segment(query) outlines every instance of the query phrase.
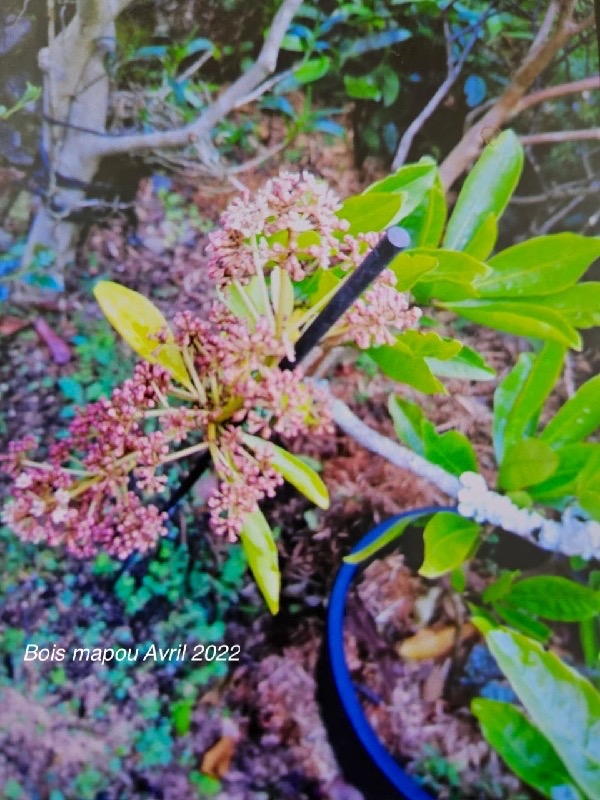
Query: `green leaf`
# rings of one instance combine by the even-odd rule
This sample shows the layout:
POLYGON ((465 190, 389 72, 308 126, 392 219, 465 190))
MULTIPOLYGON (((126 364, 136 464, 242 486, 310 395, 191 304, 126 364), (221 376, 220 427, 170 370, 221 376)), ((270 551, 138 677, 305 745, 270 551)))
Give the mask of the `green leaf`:
POLYGON ((485 276, 489 270, 486 264, 470 255, 462 252, 458 252, 447 249, 417 248, 412 250, 411 254, 433 257, 437 259, 437 264, 434 270, 427 275, 427 282, 436 281, 447 281, 460 284, 471 285, 475 279, 485 276))
POLYGON ((437 266, 437 259, 432 256, 415 255, 404 252, 394 258, 388 267, 395 273, 397 280, 396 289, 401 292, 408 291, 422 276, 431 272, 437 266))
POLYGON ((436 163, 429 158, 423 158, 419 163, 403 166, 395 173, 370 185, 362 194, 366 195, 374 193, 400 193, 403 197, 403 202, 401 215, 397 221, 405 218, 414 212, 425 201, 432 189, 440 184, 436 163))
POLYGON ((357 77, 346 75, 344 77, 344 85, 347 93, 350 97, 358 99, 379 101, 381 98, 381 90, 373 77, 369 75, 362 77, 357 77))
MULTIPOLYGON (((417 229, 418 235, 411 237, 417 247, 437 247, 440 243, 447 219, 447 206, 444 192, 439 180, 431 190, 421 212, 416 209, 412 219, 419 222, 417 229)), ((410 233, 411 225, 405 220, 405 227, 410 233)))
POLYGON ((425 558, 419 572, 424 578, 436 578, 458 567, 471 556, 480 536, 480 526, 475 522, 463 518, 457 514, 449 512, 441 512, 434 515, 427 524, 424 531, 425 558))
POLYGON ((272 466, 287 481, 318 507, 322 509, 329 509, 329 497, 327 488, 320 477, 307 463, 283 448, 266 441, 260 437, 244 434, 243 438, 246 444, 256 452, 266 451, 272 466))
POLYGON ((277 319, 286 320, 290 318, 294 310, 294 289, 292 281, 288 272, 277 265, 271 270, 270 281, 270 292, 273 306, 277 319))
POLYGON ((492 270, 490 274, 476 281, 478 295, 485 298, 502 297, 515 297, 533 295, 545 295, 560 292, 572 286, 586 271, 592 262, 600 256, 600 239, 589 238, 572 233, 561 233, 533 238, 510 247, 490 259, 488 263, 492 270))
POLYGON ((467 299, 459 302, 443 302, 439 304, 467 319, 494 329, 521 336, 557 342, 577 350, 581 350, 581 338, 577 332, 560 313, 544 306, 517 301, 503 300, 467 299))
POLYGON ((600 521, 600 454, 597 450, 587 461, 576 480, 575 493, 582 509, 588 513, 592 519, 600 521))
POLYGON ((509 592, 503 597, 504 602, 535 615, 553 621, 576 622, 592 618, 600 613, 600 592, 594 590, 566 578, 558 576, 538 576, 523 579, 513 584, 509 592))
POLYGON ((421 517, 429 515, 431 512, 416 511, 392 523, 379 535, 375 541, 352 553, 344 558, 344 562, 348 564, 357 564, 361 563, 377 553, 389 544, 394 541, 402 535, 408 526, 421 517))
POLYGON ((493 248, 495 242, 489 239, 489 218, 492 213, 496 219, 500 218, 519 180, 523 163, 523 149, 513 131, 506 130, 487 146, 465 181, 458 198, 447 228, 443 247, 461 251, 465 250, 478 234, 482 225, 487 226, 487 254, 481 245, 483 235, 479 234, 478 255, 483 258, 487 257, 493 248))
POLYGON ((498 223, 496 215, 492 211, 483 221, 463 251, 478 259, 485 260, 493 249, 497 239, 498 233, 498 223))
POLYGON ((518 570, 513 571, 505 571, 492 583, 487 586, 482 595, 482 598, 485 603, 493 603, 503 598, 508 592, 513 583, 522 573, 518 570))
POLYGON ((472 445, 464 435, 457 431, 451 431, 441 434, 437 433, 433 424, 426 419, 418 406, 397 396, 391 396, 388 403, 388 408, 393 420, 396 433, 400 441, 431 462, 441 466, 452 474, 459 475, 466 471, 477 471, 477 461, 472 445))
POLYGON ((494 413, 492 429, 492 437, 497 462, 501 463, 503 458, 506 444, 505 439, 505 433, 513 406, 523 389, 533 366, 535 355, 531 353, 520 353, 517 362, 513 368, 498 385, 494 393, 494 413))
POLYGON ((534 724, 549 741, 577 785, 591 798, 600 797, 600 695, 588 680, 563 662, 553 653, 545 651, 542 646, 520 634, 505 628, 497 628, 486 633, 486 640, 489 648, 534 724))
POLYGON ((579 477, 588 465, 600 455, 600 444, 586 443, 576 443, 562 446, 554 450, 559 458, 559 464, 552 477, 530 489, 530 494, 536 502, 554 502, 576 494, 579 477))
POLYGON ((99 281, 94 288, 94 295, 106 318, 133 350, 145 360, 162 366, 181 384, 192 392, 194 388, 179 348, 175 343, 173 334, 160 310, 149 300, 140 294, 112 281, 99 281), (164 343, 159 343, 156 337, 162 333, 165 337, 164 343))
POLYGON ((369 194, 356 195, 346 199, 337 214, 340 218, 345 219, 351 224, 347 233, 354 236, 360 233, 375 232, 382 231, 395 223, 403 201, 403 195, 391 193, 375 193, 369 194))
POLYGON ((402 345, 396 344, 369 348, 366 352, 378 365, 385 374, 399 382, 409 384, 425 394, 446 393, 444 386, 433 374, 422 357, 411 355, 402 345))
POLYGON ((540 436, 541 439, 555 448, 561 445, 580 441, 595 431, 600 425, 600 375, 596 375, 581 385, 574 395, 569 398, 543 430, 540 436))
POLYGON ((448 338, 443 338, 435 332, 431 331, 423 332, 425 331, 408 330, 399 334, 396 339, 396 345, 412 355, 426 357, 435 357, 442 360, 446 360, 452 358, 461 351, 462 345, 459 341, 448 338))
POLYGON ((515 608, 504 604, 502 600, 494 604, 494 609, 504 622, 527 636, 530 636, 544 643, 547 643, 552 633, 551 629, 546 625, 530 615, 515 608))
POLYGON ((478 472, 478 466, 474 450, 469 440, 460 431, 449 431, 439 435, 432 424, 427 421, 423 428, 425 447, 425 456, 429 461, 442 467, 448 472, 458 476, 467 471, 478 472))
POLYGON ((591 328, 600 325, 600 282, 586 281, 551 295, 530 297, 530 302, 556 310, 572 325, 577 328, 591 328))
POLYGON ((538 439, 530 438, 511 443, 507 448, 501 463, 498 478, 498 486, 506 491, 514 491, 540 483, 553 475, 559 464, 559 458, 549 445, 538 439))
POLYGON ((488 366, 482 357, 475 351, 463 344, 461 350, 452 358, 445 360, 425 356, 425 361, 433 373, 439 377, 475 381, 486 381, 493 380, 496 376, 495 370, 488 366))
POLYGON ((191 721, 193 702, 189 699, 173 702, 171 709, 171 722, 176 733, 180 736, 182 736, 189 732, 191 725, 191 721))
POLYGON ((413 288, 413 294, 417 302, 421 304, 427 304, 433 300, 438 301, 457 302, 475 296, 473 282, 476 277, 487 273, 488 267, 468 254, 449 250, 439 249, 420 248, 412 252, 422 255, 436 256, 437 260, 436 267, 419 280, 413 288))
POLYGON ((305 84, 313 82, 323 77, 329 71, 331 64, 331 59, 323 54, 307 61, 294 70, 293 74, 295 79, 301 84, 305 84))
POLYGON ((421 456, 425 457, 425 443, 423 435, 423 424, 426 420, 420 408, 415 404, 411 403, 396 395, 390 395, 388 402, 388 409, 393 421, 396 434, 399 440, 421 456))
POLYGON ((279 608, 279 600, 281 579, 278 563, 278 554, 271 529, 262 512, 258 509, 246 516, 243 529, 240 534, 240 539, 252 573, 271 613, 277 615, 279 608))
POLYGON ((471 704, 471 711, 479 721, 484 738, 519 778, 550 800, 558 800, 559 795, 566 800, 584 800, 558 755, 548 740, 525 716, 520 710, 510 703, 476 697, 471 704))
MULTIPOLYGON (((546 342, 535 358, 520 361, 529 365, 525 375, 519 363, 515 369, 519 372, 515 378, 519 389, 511 394, 509 405, 502 401, 494 411, 494 423, 500 425, 499 416, 503 414, 504 446, 520 441, 525 437, 534 434, 537 428, 539 416, 545 402, 555 385, 561 373, 566 352, 564 346, 551 342, 546 342), (519 385, 519 377, 525 378, 519 385)), ((511 380, 508 375, 505 380, 510 387, 511 380)), ((496 394, 499 398, 501 394, 498 389, 496 394)))

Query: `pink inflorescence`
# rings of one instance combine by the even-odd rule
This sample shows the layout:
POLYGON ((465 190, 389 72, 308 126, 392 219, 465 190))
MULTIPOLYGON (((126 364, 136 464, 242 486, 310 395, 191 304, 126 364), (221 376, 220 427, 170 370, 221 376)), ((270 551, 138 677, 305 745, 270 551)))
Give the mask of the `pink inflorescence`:
POLYGON ((301 372, 284 372, 276 366, 286 352, 265 320, 260 318, 252 329, 217 302, 204 320, 185 312, 176 316, 176 342, 186 353, 195 373, 198 396, 191 406, 169 405, 170 376, 162 367, 143 362, 136 366, 133 377, 114 390, 112 395, 80 410, 69 426, 69 437, 52 444, 46 464, 31 461, 38 444, 32 436, 12 444, 2 462, 13 481, 13 499, 4 508, 3 519, 24 541, 62 545, 74 556, 89 557, 101 551, 122 559, 135 551, 148 552, 166 532, 166 515, 148 499, 165 491, 167 480, 161 469, 173 448, 191 436, 208 443, 220 484, 209 502, 213 530, 233 540, 241 530, 245 515, 254 510, 262 498, 271 496, 283 479, 273 468, 266 452, 254 454, 242 443, 242 430, 269 438, 272 432, 291 438, 310 429, 319 431, 331 424, 319 389, 303 382, 301 372), (158 429, 147 431, 146 418, 155 419, 158 429))
POLYGON ((408 297, 395 289, 397 278, 392 270, 386 269, 381 274, 370 290, 349 309, 341 320, 340 329, 346 332, 346 338, 355 342, 361 349, 387 344, 394 344, 396 335, 403 330, 416 326, 423 312, 417 307, 409 307, 408 297))
POLYGON ((342 204, 336 194, 323 182, 306 172, 295 174, 284 172, 272 178, 257 193, 234 199, 221 217, 221 229, 209 234, 208 267, 210 276, 220 288, 233 280, 245 284, 261 269, 267 272, 277 265, 288 272, 293 281, 299 281, 318 268, 327 269, 335 265, 347 268, 358 265, 369 249, 379 241, 380 234, 361 234, 354 236, 347 234, 348 223, 336 215, 342 204))
MULTIPOLYGON (((222 302, 216 302, 203 319, 186 310, 175 317, 174 338, 191 380, 185 389, 172 385, 170 372, 158 365, 138 364, 132 377, 110 395, 80 410, 69 426, 68 436, 50 446, 45 464, 33 460, 38 444, 31 436, 13 444, 1 459, 14 487, 13 499, 5 506, 2 518, 23 540, 64 546, 75 556, 92 556, 102 550, 121 559, 136 551, 149 551, 166 532, 166 515, 152 500, 168 489, 164 466, 179 457, 177 448, 189 455, 208 449, 219 483, 208 503, 213 529, 231 541, 239 535, 247 515, 256 510, 260 499, 272 496, 283 478, 273 467, 271 445, 254 450, 251 437, 291 439, 309 433, 319 434, 332 428, 324 393, 305 379, 300 369, 285 371, 278 366, 284 356, 293 361, 293 337, 284 329, 290 313, 266 302, 264 318, 254 308, 251 288, 246 291, 250 322, 237 316, 222 302)), ((349 235, 347 223, 337 215, 341 202, 326 184, 307 173, 282 173, 254 194, 232 201, 222 217, 223 229, 210 235, 209 271, 221 290, 235 282, 238 289, 257 275, 263 306, 269 290, 264 278, 277 266, 297 282, 318 269, 355 269, 381 234, 349 235)), ((387 270, 331 333, 341 341, 354 341, 362 348, 394 342, 394 334, 417 323, 421 310, 409 307, 406 296, 396 291, 394 273, 387 270)), ((157 340, 166 341, 167 330, 157 340)))

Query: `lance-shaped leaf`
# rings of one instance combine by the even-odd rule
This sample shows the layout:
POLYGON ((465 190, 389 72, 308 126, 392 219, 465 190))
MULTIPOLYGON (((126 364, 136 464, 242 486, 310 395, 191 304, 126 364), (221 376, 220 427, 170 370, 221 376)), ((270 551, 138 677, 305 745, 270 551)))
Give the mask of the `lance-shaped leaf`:
POLYGON ((94 288, 94 295, 107 319, 135 352, 145 360, 162 366, 181 384, 192 391, 194 387, 191 381, 180 351, 174 340, 173 334, 161 311, 149 300, 139 293, 112 281, 100 281, 94 288), (163 343, 158 340, 159 334, 165 337, 163 343))
POLYGON ((422 356, 412 354, 409 349, 397 342, 393 345, 384 345, 370 348, 366 351, 369 355, 378 365, 384 373, 395 380, 412 386, 420 391, 428 394, 441 393, 447 393, 445 387, 434 375, 422 356))
POLYGON ((536 576, 529 578, 525 578, 513 584, 508 593, 504 594, 503 601, 507 604, 548 620, 568 622, 577 622, 594 617, 600 613, 600 592, 561 576, 536 576))
POLYGON ((425 357, 426 362, 431 370, 437 377, 467 380, 489 381, 496 377, 496 373, 477 352, 467 346, 463 345, 460 351, 450 359, 444 360, 432 357, 425 357))
POLYGON ((555 342, 579 350, 581 349, 581 338, 573 326, 558 312, 546 306, 517 300, 468 299, 460 301, 440 302, 440 304, 467 319, 494 329, 521 336, 555 342))
POLYGON ((294 290, 292 282, 288 272, 281 269, 278 265, 273 268, 270 278, 270 290, 272 303, 277 319, 284 321, 290 317, 294 309, 294 290))
POLYGON ((546 342, 536 357, 522 355, 514 371, 507 376, 499 387, 495 395, 499 405, 494 407, 494 425, 498 426, 501 421, 504 428, 505 446, 522 441, 524 437, 533 435, 537 429, 538 419, 544 404, 554 387, 561 373, 566 352, 565 347, 554 342, 546 342), (508 391, 513 384, 515 391, 508 391), (528 368, 523 373, 524 365, 528 368), (509 402, 505 403, 507 394, 509 402))
POLYGON ((595 259, 600 256, 600 240, 571 233, 562 233, 533 238, 515 245, 504 250, 489 260, 490 273, 475 283, 479 296, 487 298, 496 297, 512 297, 553 294, 569 288, 578 281, 595 259))
POLYGON ((580 441, 595 431, 600 425, 600 374, 583 383, 573 396, 569 398, 540 434, 541 439, 554 447, 580 441))
POLYGON ((271 613, 277 615, 279 608, 279 602, 281 578, 278 563, 278 554, 271 529, 262 512, 258 508, 246 516, 243 529, 240 534, 240 539, 252 573, 271 613))
POLYGON ((493 628, 485 621, 477 619, 478 627, 483 630, 490 650, 534 724, 548 740, 564 764, 575 783, 590 798, 600 797, 600 695, 591 683, 552 652, 547 651, 539 644, 523 635, 504 627, 493 628))
POLYGON ((470 245, 474 242, 479 257, 486 258, 496 242, 490 235, 490 218, 492 214, 494 221, 500 218, 516 187, 521 173, 523 162, 523 149, 514 132, 508 129, 487 146, 467 178, 461 190, 448 225, 443 246, 453 250, 468 251, 470 245), (483 237, 479 229, 485 226, 485 250, 482 246, 483 237))
POLYGON ((447 207, 444 190, 437 175, 433 186, 425 195, 423 199, 412 212, 402 219, 402 227, 408 232, 415 247, 438 247, 443 234, 447 217, 447 207))
POLYGON ((558 311, 573 327, 585 329, 600 326, 600 282, 594 281, 584 281, 555 294, 540 296, 533 296, 528 299, 531 303, 547 307, 558 311))
MULTIPOLYGON (((372 184, 364 191, 363 195, 387 193, 401 194, 403 199, 399 217, 395 221, 403 220, 410 215, 425 201, 432 189, 440 184, 437 167, 431 159, 424 158, 417 164, 405 165, 395 173, 383 179, 372 184)), ((438 214, 440 213, 439 202, 436 209, 438 214)))
POLYGON ((344 558, 344 562, 350 564, 359 564, 374 555, 401 536, 405 532, 406 528, 416 520, 431 513, 430 509, 423 511, 416 511, 410 514, 405 515, 401 518, 390 524, 373 542, 350 554, 344 558))
POLYGON ((432 517, 427 524, 424 531, 425 557, 419 573, 426 578, 436 578, 460 566, 464 561, 470 557, 479 540, 480 526, 475 522, 464 518, 457 514, 449 512, 440 512, 432 517))
POLYGON ((558 755, 548 740, 526 717, 517 707, 509 703, 476 697, 471 704, 471 711, 479 721, 484 737, 517 776, 549 800, 584 800, 558 755))
POLYGON ((382 193, 365 194, 352 196, 345 200, 337 215, 351 223, 347 233, 354 236, 360 233, 377 232, 384 230, 398 221, 399 215, 403 200, 403 193, 382 193))
POLYGON ((245 434, 244 440, 248 446, 257 452, 264 451, 268 453, 270 462, 274 469, 281 474, 283 478, 291 484, 308 499, 320 508, 325 509, 329 508, 329 497, 327 488, 318 474, 301 459, 278 446, 259 437, 245 434))

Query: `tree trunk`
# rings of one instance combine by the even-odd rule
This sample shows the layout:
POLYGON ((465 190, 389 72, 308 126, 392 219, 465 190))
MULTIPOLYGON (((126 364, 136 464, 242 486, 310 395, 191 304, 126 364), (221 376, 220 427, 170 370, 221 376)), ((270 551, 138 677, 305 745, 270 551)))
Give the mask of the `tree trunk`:
POLYGON ((85 186, 93 180, 101 160, 89 144, 97 137, 88 131, 105 132, 109 103, 109 79, 104 66, 105 55, 115 42, 115 18, 125 4, 124 0, 120 4, 97 0, 79 0, 76 15, 68 26, 55 38, 50 36, 49 46, 39 52, 39 62, 44 78, 43 105, 45 118, 42 139, 49 166, 49 185, 47 195, 35 214, 23 257, 23 265, 26 269, 35 259, 40 249, 49 249, 54 255, 53 276, 62 285, 66 266, 73 262, 79 226, 68 219, 85 195, 85 186))

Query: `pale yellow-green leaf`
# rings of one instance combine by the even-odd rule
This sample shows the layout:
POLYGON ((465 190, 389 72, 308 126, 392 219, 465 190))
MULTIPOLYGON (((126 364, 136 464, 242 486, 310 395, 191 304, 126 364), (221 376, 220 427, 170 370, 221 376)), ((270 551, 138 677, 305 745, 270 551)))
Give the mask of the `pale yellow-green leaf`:
POLYGON ((280 447, 255 436, 246 434, 243 439, 254 451, 266 450, 269 454, 272 466, 277 471, 291 484, 306 497, 321 509, 329 509, 329 497, 327 488, 317 473, 299 458, 280 447))
POLYGON ((271 283, 270 287, 271 291, 272 304, 276 314, 277 319, 286 320, 291 316, 294 309, 294 288, 290 277, 287 271, 283 270, 278 266, 275 266, 271 273, 271 283))
POLYGON ((158 308, 149 300, 137 292, 112 281, 100 281, 94 288, 94 295, 108 321, 136 353, 147 361, 158 364, 165 368, 175 380, 192 391, 193 385, 191 381, 181 353, 166 320, 158 308), (166 335, 166 341, 160 344, 156 338, 161 332, 166 335))
POLYGON ((278 563, 278 555, 271 528, 259 508, 246 516, 243 529, 239 535, 252 573, 270 611, 273 615, 278 614, 281 578, 278 563))

